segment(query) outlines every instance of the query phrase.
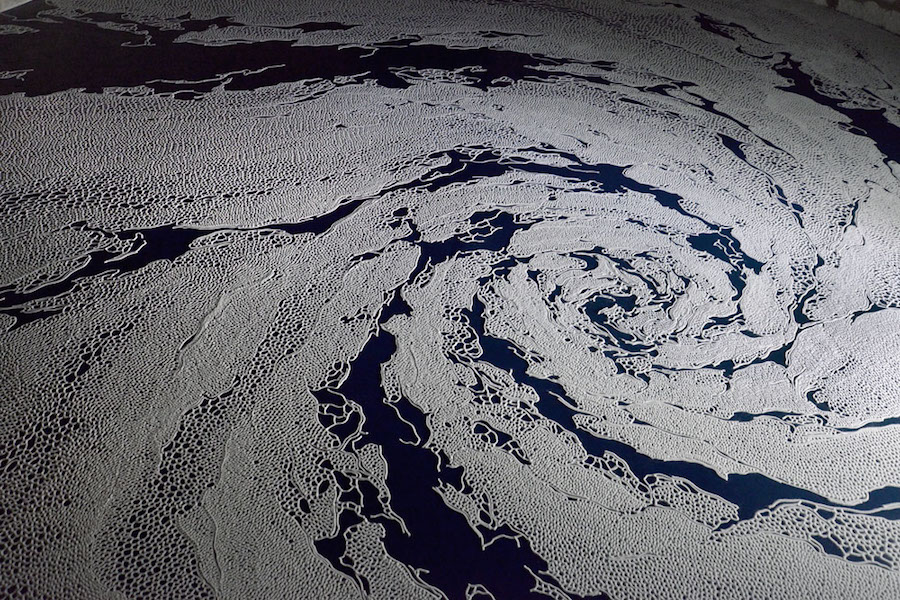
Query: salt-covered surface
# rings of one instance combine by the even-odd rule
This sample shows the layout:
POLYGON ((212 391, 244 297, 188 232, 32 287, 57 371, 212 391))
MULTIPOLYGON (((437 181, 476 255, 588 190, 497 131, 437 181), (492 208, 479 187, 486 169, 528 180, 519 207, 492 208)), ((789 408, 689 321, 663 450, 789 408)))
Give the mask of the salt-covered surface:
POLYGON ((0 257, 0 596, 15 598, 580 598, 900 598, 900 152, 900 43, 891 33, 805 3, 653 2, 628 3, 342 2, 301 3, 70 2, 63 7, 33 2, 0 15, 0 257))

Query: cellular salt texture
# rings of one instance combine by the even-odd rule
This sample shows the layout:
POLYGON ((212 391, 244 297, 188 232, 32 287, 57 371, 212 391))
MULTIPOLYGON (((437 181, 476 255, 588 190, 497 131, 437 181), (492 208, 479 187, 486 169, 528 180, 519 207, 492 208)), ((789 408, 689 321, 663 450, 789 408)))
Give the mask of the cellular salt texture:
POLYGON ((900 41, 870 24, 803 2, 360 2, 208 2, 80 0, 27 3, 0 14, 0 596, 11 598, 427 598, 432 599, 899 598, 900 585, 900 41))

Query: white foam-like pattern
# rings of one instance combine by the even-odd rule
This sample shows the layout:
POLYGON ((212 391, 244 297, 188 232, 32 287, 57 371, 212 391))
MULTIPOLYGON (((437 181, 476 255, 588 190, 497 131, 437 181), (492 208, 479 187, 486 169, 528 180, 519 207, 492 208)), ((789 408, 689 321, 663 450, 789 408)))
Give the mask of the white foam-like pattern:
MULTIPOLYGON (((60 68, 1 59, 0 310, 0 596, 14 598, 484 598, 601 596, 616 598, 897 598, 900 594, 896 515, 900 500, 900 203, 895 128, 900 122, 900 63, 892 34, 809 5, 786 3, 408 3, 201 3, 83 1, 52 11, 53 19, 1 18, 0 43, 46 45, 42 30, 76 22, 110 36, 170 36, 179 52, 280 43, 360 54, 359 71, 239 87, 253 69, 237 60, 223 72, 107 84, 55 85, 7 91, 60 68), (467 51, 460 67, 430 58, 467 51), (407 47, 391 65, 365 61, 407 47)), ((303 62, 282 45, 271 73, 303 62)))
POLYGON ((820 544, 833 544, 838 550, 837 554, 847 560, 879 565, 896 570, 898 553, 898 527, 896 522, 877 518, 864 514, 852 513, 842 509, 834 509, 808 502, 788 502, 760 512, 751 520, 741 522, 731 529, 715 534, 717 539, 745 535, 752 531, 782 534, 804 540, 813 540, 820 544))

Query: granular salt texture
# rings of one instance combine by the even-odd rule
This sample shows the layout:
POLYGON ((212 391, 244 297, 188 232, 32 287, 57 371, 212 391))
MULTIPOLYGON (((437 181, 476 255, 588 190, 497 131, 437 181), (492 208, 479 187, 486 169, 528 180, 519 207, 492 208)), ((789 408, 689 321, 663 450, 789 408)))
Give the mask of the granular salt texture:
POLYGON ((59 7, 35 2, 0 15, 0 109, 2 115, 0 343, 0 578, 4 597, 439 598, 896 598, 900 593, 896 523, 900 489, 897 368, 900 290, 898 147, 900 62, 893 34, 804 3, 492 3, 197 3, 85 0, 59 7))

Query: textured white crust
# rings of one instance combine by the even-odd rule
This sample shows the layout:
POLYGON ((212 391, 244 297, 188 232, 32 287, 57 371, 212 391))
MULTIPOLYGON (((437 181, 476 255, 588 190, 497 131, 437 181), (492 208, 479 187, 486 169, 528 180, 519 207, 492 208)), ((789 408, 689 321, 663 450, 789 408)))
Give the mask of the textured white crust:
MULTIPOLYGON (((391 503, 400 469, 368 435, 377 427, 347 384, 358 370, 373 366, 381 381, 367 393, 396 411, 406 443, 462 477, 432 486, 449 512, 462 515, 484 548, 510 538, 546 563, 546 570, 522 566, 536 593, 555 598, 606 594, 612 598, 900 598, 900 524, 878 513, 900 509, 900 497, 874 493, 900 480, 900 248, 900 169, 871 138, 853 131, 846 114, 785 89, 791 82, 772 68, 787 51, 841 109, 883 110, 887 123, 899 124, 900 61, 892 34, 812 6, 790 3, 558 3, 420 2, 190 3, 97 1, 58 8, 56 19, 108 12, 153 25, 229 16, 239 25, 182 33, 178 43, 215 45, 292 39, 297 45, 367 47, 408 36, 449 49, 489 48, 560 60, 479 90, 479 69, 396 68, 404 87, 384 87, 372 73, 288 82, 240 92, 219 84, 190 102, 144 86, 0 95, 0 289, 26 299, 0 314, 0 586, 10 598, 442 598, 430 573, 389 553, 388 528, 406 532, 407 522, 391 503), (725 488, 750 475, 786 491, 752 512, 675 469, 682 463, 725 488), (120 271, 164 225, 198 233, 179 256, 120 271), (503 165, 530 165, 431 189, 453 154, 503 165), (727 234, 745 258, 733 266, 697 241, 714 232, 727 234), (292 233, 289 228, 358 201, 360 205, 322 231, 292 233), (397 346, 381 365, 357 360, 376 336, 397 346), (483 346, 498 341, 528 367, 518 372, 483 346), (424 254, 450 239, 466 249, 422 264, 424 254), (642 473, 614 450, 624 444, 655 466, 642 473), (627 184, 576 179, 601 164, 627 184), (338 22, 353 28, 302 32, 288 27, 303 22, 338 22), (568 430, 544 412, 555 401, 574 414, 568 430), (343 553, 331 562, 316 543, 342 538, 343 553), (722 23, 730 38, 700 28, 698 13, 722 23), (517 226, 503 249, 475 245, 517 226), (97 255, 109 268, 78 277, 97 255), (358 500, 366 492, 382 506, 375 515, 358 500), (592 454, 586 439, 620 444, 592 454), (590 310, 589 303, 608 296, 627 300, 590 310), (733 138, 743 159, 718 136, 733 138), (666 207, 660 191, 680 199, 666 207)), ((41 27, 27 22, 0 25, 0 35, 28 41, 41 27)), ((465 581, 468 598, 509 597, 484 581, 465 581)), ((0 78, 29 77, 12 69, 0 78)))

